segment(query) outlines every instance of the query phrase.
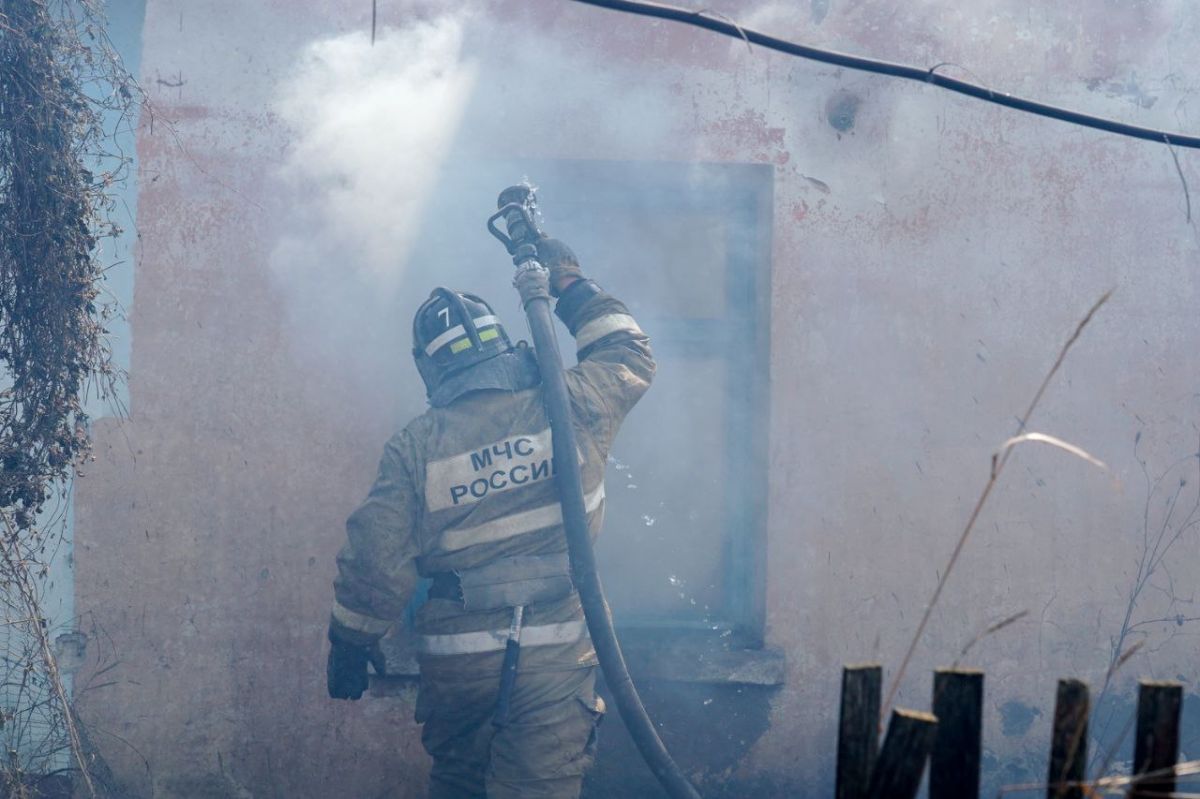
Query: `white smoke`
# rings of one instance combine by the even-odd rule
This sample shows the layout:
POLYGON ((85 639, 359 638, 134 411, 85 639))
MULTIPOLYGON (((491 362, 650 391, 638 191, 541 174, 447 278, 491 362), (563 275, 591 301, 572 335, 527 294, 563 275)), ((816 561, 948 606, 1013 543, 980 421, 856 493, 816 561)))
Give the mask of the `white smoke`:
POLYGON ((498 191, 526 176, 545 186, 556 156, 658 160, 688 156, 679 151, 680 108, 688 104, 669 84, 647 81, 639 66, 614 63, 547 30, 533 31, 480 14, 455 10, 400 28, 383 27, 374 47, 365 33, 342 34, 307 45, 278 91, 274 109, 291 133, 280 174, 282 196, 292 200, 269 260, 292 323, 289 337, 303 358, 322 371, 335 364, 337 370, 371 378, 384 361, 407 349, 407 319, 434 285, 446 285, 478 292, 498 303, 509 294, 505 253, 487 236, 483 223, 498 191), (536 171, 524 158, 532 152, 540 159, 536 171))
POLYGON ((476 64, 463 56, 463 23, 457 16, 448 15, 400 30, 386 28, 373 46, 365 33, 351 33, 313 43, 305 49, 297 69, 282 85, 276 110, 294 134, 281 174, 290 196, 302 198, 299 205, 289 210, 288 226, 271 255, 271 264, 295 314, 333 351, 347 346, 344 336, 364 333, 352 321, 364 321, 397 294, 407 260, 422 224, 424 200, 439 178, 476 80, 476 64))

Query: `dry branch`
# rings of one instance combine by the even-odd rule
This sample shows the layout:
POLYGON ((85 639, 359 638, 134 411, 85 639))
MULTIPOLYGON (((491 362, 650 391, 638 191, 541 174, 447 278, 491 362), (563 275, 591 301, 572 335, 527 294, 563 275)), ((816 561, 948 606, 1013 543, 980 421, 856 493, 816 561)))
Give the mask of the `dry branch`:
POLYGON ((51 624, 41 596, 50 561, 61 547, 66 515, 50 513, 52 500, 69 501, 69 484, 90 451, 84 397, 93 388, 100 398, 110 397, 121 375, 111 362, 106 325, 116 308, 101 298, 105 269, 98 256, 98 241, 121 232, 111 220, 115 195, 131 160, 114 145, 112 129, 127 125, 141 94, 120 63, 105 33, 100 0, 0 0, 0 520, 0 606, 7 645, 0 660, 4 706, 0 708, 0 730, 7 756, 0 766, 0 781, 9 796, 37 795, 28 779, 55 773, 69 752, 87 795, 97 796, 65 681, 55 658, 51 624))

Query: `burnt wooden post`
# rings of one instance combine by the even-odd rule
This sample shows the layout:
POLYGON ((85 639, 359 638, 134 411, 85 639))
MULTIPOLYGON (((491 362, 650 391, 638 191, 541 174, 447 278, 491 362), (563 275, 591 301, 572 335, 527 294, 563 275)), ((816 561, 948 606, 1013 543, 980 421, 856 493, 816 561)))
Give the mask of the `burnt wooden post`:
POLYGON ((1182 696, 1182 684, 1174 681, 1154 681, 1144 680, 1139 682, 1139 693, 1133 768, 1134 778, 1129 796, 1133 799, 1146 799, 1173 794, 1176 783, 1173 769, 1177 761, 1179 742, 1179 724, 1182 696))
POLYGON ((1088 686, 1084 682, 1074 679, 1063 679, 1058 682, 1053 722, 1051 749, 1048 777, 1047 799, 1083 799, 1084 793, 1081 785, 1068 786, 1063 783, 1082 783, 1085 779, 1090 700, 1088 686))
POLYGON ((978 799, 981 755, 982 755, 981 732, 984 674, 977 670, 938 669, 934 676, 932 709, 937 719, 937 729, 930 760, 929 799, 978 799))
POLYGON ((844 667, 843 672, 837 762, 836 799, 865 799, 872 767, 877 756, 881 701, 882 669, 877 663, 844 667))
POLYGON ((898 709, 893 711, 885 740, 872 772, 867 795, 868 799, 913 799, 917 794, 926 762, 932 748, 938 725, 938 719, 932 714, 909 710, 898 709))

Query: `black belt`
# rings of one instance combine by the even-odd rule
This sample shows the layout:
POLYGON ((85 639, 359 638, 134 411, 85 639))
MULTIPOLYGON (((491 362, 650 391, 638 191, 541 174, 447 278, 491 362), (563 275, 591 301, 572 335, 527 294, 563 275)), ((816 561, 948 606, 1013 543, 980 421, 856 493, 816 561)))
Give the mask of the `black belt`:
POLYGON ((455 571, 436 572, 430 575, 432 583, 428 594, 430 598, 459 602, 466 610, 475 611, 511 608, 555 600, 569 596, 573 591, 567 552, 544 555, 531 555, 510 556, 477 567, 455 571))

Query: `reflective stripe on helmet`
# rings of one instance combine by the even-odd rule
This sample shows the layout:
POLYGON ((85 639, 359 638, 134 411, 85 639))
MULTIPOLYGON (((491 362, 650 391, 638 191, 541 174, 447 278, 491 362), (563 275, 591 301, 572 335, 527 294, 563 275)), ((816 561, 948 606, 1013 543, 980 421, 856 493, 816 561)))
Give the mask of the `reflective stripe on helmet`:
MULTIPOLYGON (((419 651, 424 655, 444 656, 498 652, 506 648, 510 633, 510 627, 502 629, 450 634, 422 635, 419 640, 419 651)), ((520 634, 521 648, 575 643, 583 639, 587 632, 584 620, 574 620, 560 623, 523 627, 520 634)))
MULTIPOLYGON (((563 520, 561 504, 555 503, 497 518, 472 527, 449 529, 443 532, 440 541, 440 549, 447 552, 457 551, 477 544, 498 541, 561 524, 563 520)), ((585 497, 585 509, 589 514, 599 508, 605 497, 605 488, 602 482, 596 489, 585 497)))
POLYGON ((372 635, 380 635, 387 632, 392 625, 391 621, 362 614, 345 607, 335 600, 332 607, 332 617, 343 626, 356 631, 372 635))
POLYGON ((581 350, 612 333, 622 331, 637 335, 645 335, 632 316, 625 314, 610 314, 590 321, 581 327, 575 334, 577 349, 581 350))
MULTIPOLYGON (((451 354, 457 354, 471 348, 473 345, 470 338, 465 337, 453 342, 450 346, 451 354)), ((500 334, 498 327, 493 326, 488 329, 479 332, 479 340, 481 344, 488 341, 498 338, 500 334)))
MULTIPOLYGON (((467 334, 463 325, 457 325, 441 333, 424 348, 426 355, 431 356, 444 345, 467 334)), ((478 329, 495 325, 499 325, 499 319, 494 315, 487 315, 472 319, 474 326, 478 329)), ((486 340, 481 336, 481 340, 486 340)))

